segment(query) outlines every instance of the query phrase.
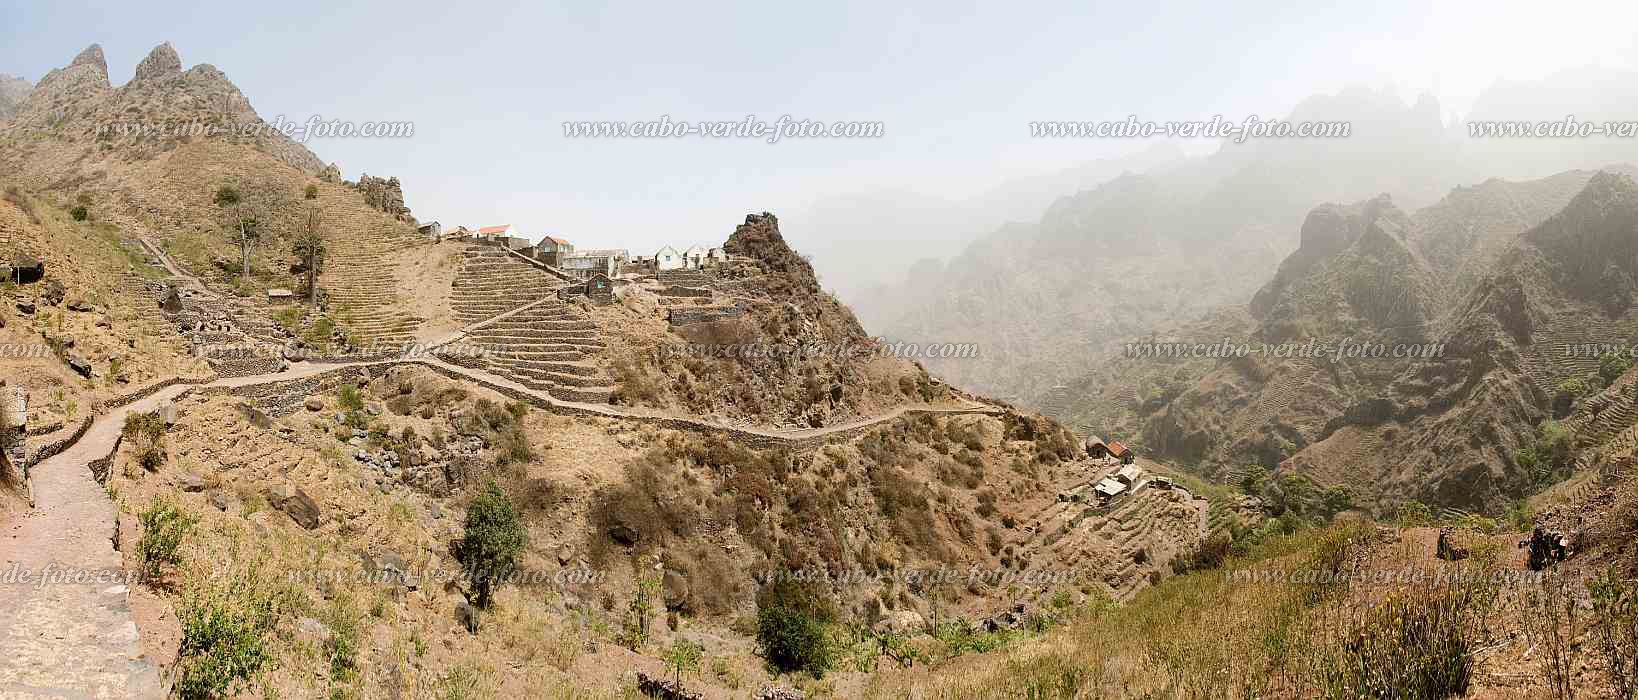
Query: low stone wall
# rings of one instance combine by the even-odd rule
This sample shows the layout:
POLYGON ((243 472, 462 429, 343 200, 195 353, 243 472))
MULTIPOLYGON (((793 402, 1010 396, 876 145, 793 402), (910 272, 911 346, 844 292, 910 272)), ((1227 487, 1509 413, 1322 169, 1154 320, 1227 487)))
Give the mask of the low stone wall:
POLYGON ((166 388, 181 384, 196 385, 208 383, 216 380, 218 376, 202 377, 203 378, 172 377, 146 386, 132 393, 104 401, 98 407, 98 412, 101 412, 125 406, 149 397, 166 388))
POLYGON ((123 432, 115 440, 111 449, 108 454, 92 460, 87 464, 97 484, 106 484, 114 459, 118 453, 123 440, 123 432))
POLYGON ((25 475, 28 469, 62 452, 76 443, 82 438, 94 422, 94 416, 87 416, 82 420, 73 433, 41 446, 26 460, 25 475))
POLYGON ((349 365, 302 378, 242 386, 218 387, 209 387, 203 390, 208 395, 228 395, 256 400, 257 408, 270 416, 281 416, 290 415, 300 409, 306 397, 323 393, 347 383, 357 384, 363 378, 365 367, 357 365, 349 365))
POLYGON ((658 296, 676 298, 707 298, 712 296, 712 291, 708 289, 675 285, 671 285, 661 289, 657 292, 658 296))
POLYGON ((741 317, 745 315, 746 311, 744 307, 736 305, 723 307, 696 307, 674 308, 669 309, 667 313, 667 319, 672 327, 711 322, 741 317))

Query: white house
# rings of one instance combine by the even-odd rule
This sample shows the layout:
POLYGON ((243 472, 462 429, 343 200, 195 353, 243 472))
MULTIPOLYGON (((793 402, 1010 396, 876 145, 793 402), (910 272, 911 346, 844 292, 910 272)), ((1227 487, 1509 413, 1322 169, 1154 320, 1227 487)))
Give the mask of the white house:
POLYGON ((665 246, 655 253, 654 257, 656 269, 658 271, 681 269, 686 268, 686 263, 684 257, 674 248, 670 246, 665 246))
POLYGON ((706 248, 697 244, 691 246, 682 254, 684 261, 684 267, 688 269, 698 269, 702 268, 707 254, 706 248))
POLYGON ((720 247, 713 247, 708 250, 705 257, 706 265, 710 266, 719 265, 727 262, 728 256, 726 252, 720 247))

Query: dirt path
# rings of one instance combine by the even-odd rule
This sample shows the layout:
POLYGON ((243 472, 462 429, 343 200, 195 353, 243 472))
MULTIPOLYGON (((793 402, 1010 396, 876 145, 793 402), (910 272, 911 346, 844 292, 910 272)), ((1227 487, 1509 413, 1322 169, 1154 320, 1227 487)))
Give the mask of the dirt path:
MULTIPOLYGON (((30 469, 36 508, 13 522, 0 535, 0 699, 54 697, 83 698, 141 698, 162 696, 166 691, 156 666, 141 656, 139 633, 128 604, 121 557, 113 548, 116 507, 90 473, 89 463, 112 452, 127 412, 149 410, 190 390, 188 385, 171 386, 146 399, 99 416, 79 443, 30 469), (86 571, 90 579, 62 581, 41 579, 86 571)), ((949 406, 902 406, 884 414, 826 428, 792 431, 728 426, 668 412, 562 401, 497 376, 428 357, 410 361, 434 365, 481 384, 522 392, 550 406, 611 418, 688 424, 700 429, 798 442, 885 422, 913 413, 995 413, 1001 409, 978 403, 949 406)), ((223 379, 199 387, 240 387, 299 379, 356 365, 389 366, 407 361, 397 359, 350 363, 298 363, 283 373, 223 379)))
POLYGON ((128 604, 120 555, 112 546, 116 507, 92 477, 87 464, 113 450, 126 412, 151 410, 160 402, 187 390, 179 385, 100 417, 78 444, 32 468, 36 508, 14 522, 0 536, 0 698, 68 697, 73 698, 142 698, 163 696, 164 688, 156 667, 141 657, 139 635, 128 604), (87 575, 84 580, 64 579, 64 574, 87 575))

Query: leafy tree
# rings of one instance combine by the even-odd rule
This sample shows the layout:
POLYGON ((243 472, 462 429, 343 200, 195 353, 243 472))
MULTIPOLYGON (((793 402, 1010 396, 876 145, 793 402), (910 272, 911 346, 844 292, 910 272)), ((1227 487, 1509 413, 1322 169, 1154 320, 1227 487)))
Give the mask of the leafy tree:
POLYGON ((1327 518, 1333 517, 1337 514, 1354 508, 1353 493, 1346 487, 1337 486, 1325 489, 1319 496, 1320 507, 1327 518))
POLYGON ((304 191, 304 197, 308 200, 315 200, 318 196, 318 187, 314 184, 308 184, 304 191))
POLYGON ((292 243, 292 254, 301 259, 306 269, 307 292, 309 304, 317 304, 317 289, 316 285, 318 272, 328 253, 325 236, 322 227, 322 210, 313 207, 308 209, 302 229, 296 236, 292 243))
POLYGON ((517 556, 527 544, 527 535, 516 507, 494 482, 490 481, 468 508, 463 537, 458 546, 459 555, 471 578, 477 608, 485 609, 492 605, 494 589, 509 577, 515 568, 517 556))
POLYGON ((1606 385, 1610 384, 1632 367, 1632 361, 1620 353, 1607 353, 1600 357, 1598 373, 1606 385))
POLYGON ((1250 465, 1244 471, 1238 485, 1241 491, 1248 495, 1260 496, 1267 482, 1269 474, 1268 469, 1259 465, 1250 465))
POLYGON ((248 280, 252 272, 252 253, 261 240, 272 237, 291 227, 290 217, 294 212, 294 203, 289 193, 283 191, 274 182, 225 184, 220 186, 212 198, 219 211, 219 223, 241 251, 241 279, 248 280))
POLYGON ((833 658, 828 631, 834 615, 824 598, 808 584, 792 580, 778 580, 763 587, 757 594, 757 640, 765 658, 772 667, 782 672, 806 671, 818 678, 832 666, 833 658))

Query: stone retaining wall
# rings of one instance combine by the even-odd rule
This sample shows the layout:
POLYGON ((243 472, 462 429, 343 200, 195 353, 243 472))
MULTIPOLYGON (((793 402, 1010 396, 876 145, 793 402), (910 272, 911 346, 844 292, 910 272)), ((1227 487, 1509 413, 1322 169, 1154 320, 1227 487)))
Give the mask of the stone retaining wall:
POLYGON ((151 384, 132 393, 110 399, 99 404, 98 411, 101 412, 125 406, 148 397, 168 387, 181 384, 198 385, 215 381, 218 377, 212 376, 199 378, 174 377, 151 384))
POLYGON ((677 298, 708 298, 712 296, 712 291, 708 289, 672 285, 661 289, 657 293, 659 296, 677 298))
POLYGON ((24 470, 26 475, 29 468, 64 451, 80 440, 90 428, 94 421, 94 416, 86 416, 80 423, 73 433, 69 435, 42 446, 38 449, 27 459, 24 470))
POLYGON ((736 305, 723 307, 702 307, 670 308, 667 313, 667 319, 672 327, 683 326, 742 317, 747 312, 744 307, 736 305))

